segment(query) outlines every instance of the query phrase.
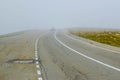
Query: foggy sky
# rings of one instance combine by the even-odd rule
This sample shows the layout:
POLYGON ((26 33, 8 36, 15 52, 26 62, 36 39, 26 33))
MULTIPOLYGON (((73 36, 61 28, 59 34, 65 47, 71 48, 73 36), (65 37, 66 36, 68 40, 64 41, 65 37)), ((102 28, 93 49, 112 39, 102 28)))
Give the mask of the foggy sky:
POLYGON ((112 28, 119 28, 120 26, 120 0, 0 0, 0 34, 3 33, 28 29, 34 29, 38 28, 42 29, 56 27, 54 28, 59 28, 76 27, 96 27, 101 28, 99 27, 112 28))

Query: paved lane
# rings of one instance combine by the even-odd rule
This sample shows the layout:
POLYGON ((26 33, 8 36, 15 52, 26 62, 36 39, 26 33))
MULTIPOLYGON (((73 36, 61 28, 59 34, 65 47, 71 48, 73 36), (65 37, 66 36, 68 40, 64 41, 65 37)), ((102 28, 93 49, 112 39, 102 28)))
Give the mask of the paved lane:
MULTIPOLYGON (((40 57, 42 68, 43 78, 45 78, 47 80, 120 80, 120 71, 115 70, 107 67, 96 62, 86 58, 67 48, 58 42, 55 37, 55 32, 51 32, 53 31, 50 32, 44 36, 40 38, 38 45, 38 56, 40 57)), ((75 50, 76 50, 81 53, 95 59, 110 65, 118 68, 119 69, 120 67, 120 63, 119 65, 120 59, 120 55, 112 52, 100 49, 96 47, 91 46, 83 43, 83 42, 76 41, 69 38, 64 35, 64 33, 57 32, 56 37, 66 45, 75 50)))

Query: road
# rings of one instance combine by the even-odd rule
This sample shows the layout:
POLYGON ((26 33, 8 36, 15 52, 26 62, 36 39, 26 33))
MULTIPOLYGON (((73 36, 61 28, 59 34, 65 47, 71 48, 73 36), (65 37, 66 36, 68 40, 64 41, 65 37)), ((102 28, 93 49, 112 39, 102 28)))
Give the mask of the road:
POLYGON ((84 41, 80 40, 76 40, 66 36, 66 33, 60 32, 51 31, 46 34, 40 37, 37 45, 38 55, 38 56, 40 59, 40 64, 43 78, 45 79, 43 80, 120 80, 120 53, 111 50, 105 49, 99 47, 93 46, 84 41))

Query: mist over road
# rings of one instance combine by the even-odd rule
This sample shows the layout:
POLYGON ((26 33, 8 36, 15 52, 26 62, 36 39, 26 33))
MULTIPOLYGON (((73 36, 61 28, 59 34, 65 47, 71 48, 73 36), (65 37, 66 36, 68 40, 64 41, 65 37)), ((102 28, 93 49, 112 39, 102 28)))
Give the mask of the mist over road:
MULTIPOLYGON (((102 49, 102 48, 94 46, 87 44, 87 42, 74 40, 67 36, 66 36, 67 34, 63 32, 59 32, 51 31, 45 35, 40 38, 38 44, 38 55, 40 58, 40 63, 42 70, 43 78, 47 80, 120 80, 120 74, 119 76, 120 70, 120 54, 115 52, 111 50, 102 49)), ((72 35, 71 37, 73 37, 72 35)))
POLYGON ((105 45, 102 44, 99 46, 96 41, 91 43, 83 38, 75 36, 66 31, 59 30, 59 31, 52 30, 46 31, 32 30, 34 31, 26 31, 18 33, 14 33, 0 38, 0 80, 51 80, 120 80, 120 50, 118 47, 116 50, 105 46, 105 45), (16 62, 12 62, 10 61, 15 61, 16 62))

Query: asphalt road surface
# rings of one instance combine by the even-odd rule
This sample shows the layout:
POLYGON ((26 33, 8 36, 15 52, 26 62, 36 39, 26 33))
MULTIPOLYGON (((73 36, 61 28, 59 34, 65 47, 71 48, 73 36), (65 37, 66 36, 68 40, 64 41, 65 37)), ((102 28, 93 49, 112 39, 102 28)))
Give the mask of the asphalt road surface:
POLYGON ((41 65, 42 75, 44 80, 120 80, 120 53, 118 52, 107 49, 104 49, 87 43, 87 42, 80 40, 73 39, 70 37, 65 35, 67 35, 67 34, 63 32, 59 32, 51 31, 46 34, 40 37, 37 45, 38 51, 38 56, 40 59, 40 64, 38 65, 41 65))

